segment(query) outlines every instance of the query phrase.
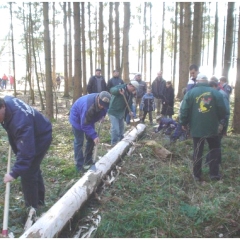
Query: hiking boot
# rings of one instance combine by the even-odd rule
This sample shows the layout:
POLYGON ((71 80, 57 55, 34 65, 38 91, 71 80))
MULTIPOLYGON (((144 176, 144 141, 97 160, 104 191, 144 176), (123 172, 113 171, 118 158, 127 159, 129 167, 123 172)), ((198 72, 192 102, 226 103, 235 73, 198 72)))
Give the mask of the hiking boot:
POLYGON ((219 174, 215 176, 211 175, 210 176, 211 181, 218 181, 222 179, 222 176, 219 174))
POLYGON ((202 179, 199 175, 199 177, 193 175, 194 180, 197 182, 201 182, 202 180, 202 179))

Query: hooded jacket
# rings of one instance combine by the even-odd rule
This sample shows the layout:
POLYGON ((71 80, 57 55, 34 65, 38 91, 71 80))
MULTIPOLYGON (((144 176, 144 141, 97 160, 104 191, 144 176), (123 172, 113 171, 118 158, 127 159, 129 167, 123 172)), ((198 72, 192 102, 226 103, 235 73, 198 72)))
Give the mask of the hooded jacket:
POLYGON ((5 115, 4 120, 2 124, 3 128, 7 131, 9 142, 16 157, 16 161, 10 173, 11 176, 16 179, 18 176, 22 176, 26 170, 30 167, 32 161, 34 161, 34 157, 44 151, 48 148, 51 142, 52 138, 52 126, 50 121, 39 112, 28 105, 21 100, 17 98, 9 96, 4 96, 5 106, 5 115))

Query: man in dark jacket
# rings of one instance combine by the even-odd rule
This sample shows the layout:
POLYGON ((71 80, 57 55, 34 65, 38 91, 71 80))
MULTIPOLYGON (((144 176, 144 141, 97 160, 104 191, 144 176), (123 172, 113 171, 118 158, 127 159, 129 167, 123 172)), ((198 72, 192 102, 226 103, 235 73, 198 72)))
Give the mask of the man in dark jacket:
POLYGON ((10 182, 20 176, 21 178, 22 189, 26 207, 32 207, 36 209, 41 205, 44 205, 45 189, 43 179, 41 174, 40 165, 51 143, 52 137, 52 126, 49 120, 36 110, 19 99, 9 96, 5 96, 4 99, 0 98, 0 121, 3 127, 7 132, 11 147, 16 156, 16 161, 9 174, 5 174, 4 179, 4 183, 10 182))
POLYGON ((114 145, 123 138, 124 128, 124 122, 125 114, 129 113, 132 117, 133 116, 133 112, 128 113, 128 109, 127 105, 130 107, 132 104, 133 92, 137 90, 139 86, 138 82, 134 80, 127 84, 118 85, 114 87, 110 91, 112 95, 109 109, 108 113, 110 121, 111 121, 111 145, 114 145))
POLYGON ((111 95, 106 91, 102 91, 100 94, 96 93, 90 94, 83 96, 76 100, 72 107, 70 111, 70 116, 69 120, 72 126, 72 130, 74 135, 74 154, 77 171, 81 171, 84 164, 89 165, 93 163, 92 159, 92 155, 94 144, 99 144, 99 137, 95 129, 95 122, 102 120, 105 116, 110 103, 111 95), (84 134, 87 141, 85 151, 85 157, 82 150, 84 142, 84 134))
POLYGON ((95 74, 95 75, 90 78, 88 83, 87 86, 87 91, 89 94, 94 93, 99 93, 103 91, 107 91, 107 88, 106 83, 104 78, 101 74, 101 69, 96 69, 95 74))
POLYGON ((155 80, 153 81, 152 86, 152 92, 154 96, 155 100, 156 107, 157 113, 157 115, 160 115, 161 112, 162 102, 164 99, 164 94, 166 86, 166 82, 162 77, 162 71, 159 71, 155 80))
POLYGON ((193 171, 194 179, 201 182, 201 177, 202 169, 201 171, 203 149, 205 140, 207 140, 209 147, 209 159, 210 178, 213 180, 217 180, 221 179, 221 175, 219 173, 219 166, 221 162, 221 146, 220 139, 218 135, 218 129, 220 122, 225 116, 227 111, 224 103, 223 96, 217 90, 210 87, 206 76, 202 74, 198 74, 196 79, 197 83, 196 86, 186 93, 183 100, 180 110, 180 123, 185 131, 188 123, 190 127, 190 133, 193 139, 194 148, 193 163, 193 171))
POLYGON ((107 89, 110 93, 110 89, 115 86, 122 84, 124 84, 124 82, 119 76, 119 72, 118 70, 114 70, 113 73, 113 77, 110 79, 109 80, 107 85, 107 89))

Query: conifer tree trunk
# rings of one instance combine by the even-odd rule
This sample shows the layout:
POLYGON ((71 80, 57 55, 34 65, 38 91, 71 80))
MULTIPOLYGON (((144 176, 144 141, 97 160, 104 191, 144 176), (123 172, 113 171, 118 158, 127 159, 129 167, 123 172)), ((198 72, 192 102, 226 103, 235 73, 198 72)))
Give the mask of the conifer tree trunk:
POLYGON ((178 7, 179 5, 176 1, 175 6, 175 17, 174 32, 174 52, 173 61, 174 59, 173 68, 173 86, 175 86, 175 82, 176 70, 176 65, 177 61, 176 63, 177 57, 177 49, 178 43, 177 45, 178 33, 177 35, 178 31, 178 7))
POLYGON ((232 55, 233 37, 234 20, 233 15, 235 2, 228 2, 227 22, 226 33, 226 40, 224 58, 224 65, 222 73, 222 75, 228 78, 228 75, 230 68, 232 60, 232 55))
POLYGON ((45 64, 46 84, 46 115, 51 121, 53 118, 53 101, 52 82, 51 63, 51 46, 49 30, 49 15, 48 11, 49 7, 49 3, 45 2, 43 4, 44 29, 44 44, 45 60, 45 64))
POLYGON ((63 19, 64 35, 64 97, 69 97, 68 76, 68 49, 67 32, 67 17, 66 6, 66 2, 64 2, 63 5, 63 11, 64 15, 63 19))
POLYGON ((115 7, 115 68, 119 70, 120 74, 121 75, 122 75, 122 71, 120 63, 120 37, 119 20, 119 2, 116 2, 114 3, 115 7))
POLYGON ((234 90, 234 105, 233 122, 233 126, 234 132, 239 134, 240 132, 240 8, 239 6, 239 10, 238 27, 238 45, 237 62, 237 71, 236 82, 234 90))
POLYGON ((164 52, 165 36, 164 24, 165 20, 165 2, 163 2, 163 7, 162 22, 162 28, 161 43, 161 54, 160 65, 160 69, 163 70, 164 58, 164 52))
POLYGON ((113 27, 112 29, 113 23, 113 19, 112 15, 113 9, 113 3, 111 2, 109 2, 109 29, 108 40, 109 38, 108 45, 108 66, 107 79, 110 79, 111 68, 113 71, 114 65, 112 63, 113 56, 112 52, 113 44, 113 27), (112 69, 111 67, 112 65, 112 69))
POLYGON ((125 82, 129 82, 129 39, 130 21, 131 14, 130 9, 130 2, 124 2, 124 19, 123 36, 123 47, 122 45, 123 53, 123 59, 122 57, 123 62, 122 67, 123 65, 123 78, 125 82))
POLYGON ((93 58, 92 43, 92 39, 91 24, 91 4, 92 3, 88 2, 88 23, 89 27, 88 31, 89 45, 89 49, 90 65, 90 74, 92 77, 93 73, 93 58))
POLYGON ((98 30, 99 36, 99 52, 101 69, 101 73, 104 77, 105 75, 105 70, 104 53, 104 32, 103 15, 103 3, 101 2, 99 2, 99 32, 98 30))
POLYGON ((68 85, 72 90, 73 80, 73 76, 72 71, 73 73, 72 66, 72 21, 71 23, 72 15, 72 11, 71 4, 73 3, 68 2, 68 17, 69 33, 68 35, 69 39, 69 45, 68 43, 69 49, 69 72, 68 85))
POLYGON ((73 100, 73 104, 82 94, 81 73, 81 57, 80 38, 80 4, 79 2, 75 2, 73 3, 74 15, 74 64, 74 83, 73 100))
POLYGON ((53 21, 52 19, 52 74, 53 86, 55 89, 56 85, 56 53, 55 49, 56 43, 56 33, 55 35, 56 30, 55 13, 55 2, 53 2, 52 5, 52 15, 53 13, 52 17, 53 21))
POLYGON ((85 30, 85 3, 83 2, 81 2, 81 15, 82 23, 81 27, 82 37, 82 68, 82 73, 83 79, 82 77, 83 87, 83 93, 84 95, 87 94, 87 90, 86 75, 87 70, 86 65, 86 47, 85 30))
POLYGON ((10 23, 11 28, 10 26, 11 32, 11 36, 12 52, 12 62, 13 72, 12 76, 13 74, 14 84, 14 95, 16 98, 16 83, 15 78, 16 80, 15 75, 15 58, 14 43, 13 25, 12 16, 12 4, 10 1, 9 6, 10 4, 10 9, 11 25, 10 23))
POLYGON ((149 9, 150 9, 149 13, 150 21, 150 60, 149 58, 150 65, 149 70, 150 68, 150 77, 149 75, 150 83, 151 85, 152 81, 152 53, 153 49, 152 44, 152 4, 150 1, 149 5, 149 9))
POLYGON ((218 53, 217 49, 218 43, 218 20, 219 22, 218 17, 218 2, 216 2, 216 7, 215 18, 214 33, 214 39, 213 54, 213 76, 215 73, 215 69, 217 64, 217 60, 218 54, 216 53, 218 53))
POLYGON ((201 65, 201 51, 202 33, 202 12, 203 14, 202 7, 202 3, 200 2, 194 2, 194 13, 193 28, 192 45, 192 49, 191 64, 195 64, 199 66, 201 65))

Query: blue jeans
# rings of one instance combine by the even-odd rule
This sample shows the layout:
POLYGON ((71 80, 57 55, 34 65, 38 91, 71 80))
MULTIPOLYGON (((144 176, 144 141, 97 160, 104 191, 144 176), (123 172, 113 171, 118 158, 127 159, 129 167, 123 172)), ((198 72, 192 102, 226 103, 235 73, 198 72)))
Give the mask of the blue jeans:
POLYGON ((80 171, 85 163, 88 164, 92 164, 92 154, 94 146, 94 142, 91 138, 86 135, 86 137, 84 131, 80 130, 77 129, 72 126, 72 130, 74 135, 74 157, 77 170, 80 171), (85 151, 85 155, 84 157, 82 148, 83 149, 84 140, 85 136, 87 141, 85 151))
MULTIPOLYGON (((135 119, 136 117, 136 106, 133 104, 132 103, 131 110, 133 113, 135 119)), ((126 119, 125 120, 127 124, 130 124, 131 116, 130 118, 129 112, 126 116, 126 119)))
POLYGON ((111 123, 111 145, 115 145, 118 141, 122 140, 124 136, 123 137, 124 131, 124 117, 120 119, 119 119, 114 116, 109 114, 109 118, 111 123))

